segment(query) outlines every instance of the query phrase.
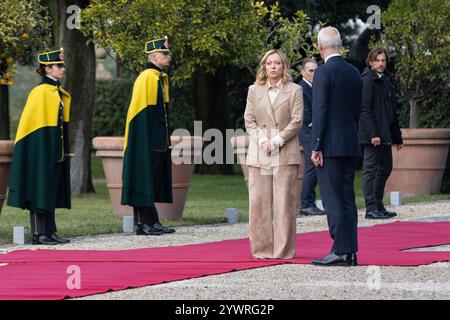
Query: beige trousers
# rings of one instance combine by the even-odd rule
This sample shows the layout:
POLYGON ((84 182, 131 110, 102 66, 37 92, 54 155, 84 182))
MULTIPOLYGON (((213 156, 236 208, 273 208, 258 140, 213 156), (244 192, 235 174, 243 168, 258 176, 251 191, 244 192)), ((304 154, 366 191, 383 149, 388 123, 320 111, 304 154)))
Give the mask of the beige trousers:
POLYGON ((274 168, 270 170, 249 166, 249 208, 250 240, 251 250, 254 257, 262 259, 266 258, 273 259, 289 259, 294 258, 296 251, 296 209, 297 195, 296 188, 298 169, 299 165, 287 165, 274 168))

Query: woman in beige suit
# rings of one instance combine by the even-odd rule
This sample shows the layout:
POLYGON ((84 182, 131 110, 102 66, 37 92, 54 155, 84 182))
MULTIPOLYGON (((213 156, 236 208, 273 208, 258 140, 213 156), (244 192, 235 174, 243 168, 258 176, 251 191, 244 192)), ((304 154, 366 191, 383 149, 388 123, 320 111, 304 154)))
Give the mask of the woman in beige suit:
POLYGON ((262 58, 255 83, 249 87, 245 116, 245 125, 250 137, 249 147, 246 162, 249 167, 249 206, 250 240, 252 254, 256 258, 263 259, 267 258, 290 259, 295 256, 296 214, 297 191, 296 182, 300 160, 299 142, 297 136, 302 124, 303 104, 303 96, 301 87, 293 83, 289 72, 287 59, 280 50, 270 50, 262 58))

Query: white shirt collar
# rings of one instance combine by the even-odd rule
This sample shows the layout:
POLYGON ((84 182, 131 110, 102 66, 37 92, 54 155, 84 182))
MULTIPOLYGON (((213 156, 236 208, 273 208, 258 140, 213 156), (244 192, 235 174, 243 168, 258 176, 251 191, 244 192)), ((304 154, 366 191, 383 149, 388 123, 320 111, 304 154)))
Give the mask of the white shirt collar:
POLYGON ((312 83, 305 79, 305 78, 301 79, 306 82, 310 87, 312 87, 312 83))
POLYGON ((56 82, 59 80, 51 76, 47 75, 45 76, 51 79, 56 82))
POLYGON ((337 56, 342 56, 340 54, 336 53, 337 54, 333 54, 329 55, 325 60, 325 64, 330 58, 337 56))
POLYGON ((378 73, 377 71, 377 75, 379 76, 380 79, 383 75, 383 73, 378 73))
POLYGON ((282 80, 280 79, 275 86, 272 86, 269 79, 268 81, 267 79, 268 89, 274 88, 277 89, 279 89, 281 84, 282 80))

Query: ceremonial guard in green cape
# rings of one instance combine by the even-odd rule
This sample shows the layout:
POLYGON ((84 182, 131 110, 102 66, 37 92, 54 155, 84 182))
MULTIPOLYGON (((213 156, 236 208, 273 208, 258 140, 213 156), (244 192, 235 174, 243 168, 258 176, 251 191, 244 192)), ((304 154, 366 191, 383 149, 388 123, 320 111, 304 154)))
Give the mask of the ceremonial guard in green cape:
POLYGON ((29 210, 33 244, 40 244, 51 245, 70 242, 69 240, 60 238, 56 235, 55 208, 71 208, 68 132, 71 96, 61 88, 59 80, 64 77, 65 69, 62 49, 38 54, 39 67, 37 71, 42 77, 42 82, 30 92, 21 116, 16 136, 9 183, 8 205, 29 210))
POLYGON ((172 233, 176 230, 161 225, 154 203, 172 203, 172 183, 170 138, 168 126, 168 107, 169 97, 168 76, 161 69, 170 65, 171 57, 167 37, 153 40, 146 43, 145 52, 148 56, 147 68, 138 76, 134 84, 131 102, 127 113, 126 128, 125 133, 121 204, 133 206, 134 214, 134 222, 136 226, 136 235, 160 235, 164 233, 172 233))

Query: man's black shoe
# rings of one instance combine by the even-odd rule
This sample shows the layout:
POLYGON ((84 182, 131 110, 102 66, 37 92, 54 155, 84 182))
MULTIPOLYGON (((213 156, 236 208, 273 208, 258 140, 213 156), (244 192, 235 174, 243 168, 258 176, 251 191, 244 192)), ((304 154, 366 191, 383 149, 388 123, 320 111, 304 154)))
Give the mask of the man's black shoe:
POLYGON ((149 225, 145 224, 143 225, 137 225, 136 228, 136 235, 162 235, 163 233, 163 232, 149 225))
POLYGON ((153 225, 153 229, 154 228, 162 232, 163 233, 174 233, 175 231, 175 229, 166 227, 164 226, 160 223, 156 223, 153 225))
POLYGON ((382 212, 390 218, 397 216, 397 213, 392 211, 382 210, 382 212))
POLYGON ((302 208, 300 214, 303 215, 309 216, 322 215, 326 215, 326 212, 316 207, 309 207, 307 208, 302 208))
POLYGON ((46 235, 33 235, 32 240, 32 244, 35 245, 57 245, 60 243, 54 240, 50 237, 46 235))
POLYGON ((64 244, 70 243, 70 241, 71 240, 58 237, 56 234, 52 234, 48 237, 55 241, 59 243, 64 244))
POLYGON ((382 211, 376 210, 372 210, 374 211, 370 211, 366 212, 365 218, 368 219, 386 219, 391 218, 382 211))
POLYGON ((356 253, 342 254, 338 254, 332 253, 322 259, 313 260, 311 264, 318 266, 357 266, 357 258, 356 253))

